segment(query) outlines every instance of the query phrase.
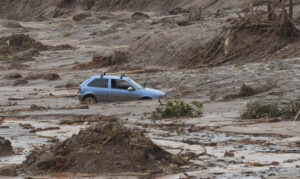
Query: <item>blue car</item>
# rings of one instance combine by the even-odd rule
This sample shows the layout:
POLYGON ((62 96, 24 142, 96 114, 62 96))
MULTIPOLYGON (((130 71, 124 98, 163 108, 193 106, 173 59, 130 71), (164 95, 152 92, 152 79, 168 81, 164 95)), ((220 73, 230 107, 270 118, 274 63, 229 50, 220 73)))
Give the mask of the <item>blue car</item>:
POLYGON ((102 74, 101 76, 93 76, 81 84, 78 94, 79 99, 82 103, 89 104, 94 104, 100 102, 125 101, 132 100, 160 99, 166 95, 164 92, 157 90, 143 87, 133 80, 123 75, 121 76, 107 76, 102 74))

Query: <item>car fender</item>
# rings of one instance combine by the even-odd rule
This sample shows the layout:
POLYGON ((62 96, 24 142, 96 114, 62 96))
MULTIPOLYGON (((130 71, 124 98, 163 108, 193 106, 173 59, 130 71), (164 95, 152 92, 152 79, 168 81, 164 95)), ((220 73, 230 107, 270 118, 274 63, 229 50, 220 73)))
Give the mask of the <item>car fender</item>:
POLYGON ((86 96, 90 95, 94 96, 97 100, 98 101, 99 100, 96 94, 97 93, 91 92, 87 92, 82 95, 82 99, 86 96))

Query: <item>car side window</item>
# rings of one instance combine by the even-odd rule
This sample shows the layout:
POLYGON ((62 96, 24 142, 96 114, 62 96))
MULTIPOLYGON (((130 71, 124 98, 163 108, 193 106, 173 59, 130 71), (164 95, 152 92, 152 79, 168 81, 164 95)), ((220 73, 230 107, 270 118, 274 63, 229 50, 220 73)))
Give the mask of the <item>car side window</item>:
POLYGON ((127 82, 123 80, 112 79, 111 82, 111 88, 114 89, 119 89, 126 90, 130 87, 132 86, 127 82))
POLYGON ((99 79, 95 79, 88 84, 89 87, 93 87, 104 88, 108 88, 108 79, 104 79, 98 78, 99 79))

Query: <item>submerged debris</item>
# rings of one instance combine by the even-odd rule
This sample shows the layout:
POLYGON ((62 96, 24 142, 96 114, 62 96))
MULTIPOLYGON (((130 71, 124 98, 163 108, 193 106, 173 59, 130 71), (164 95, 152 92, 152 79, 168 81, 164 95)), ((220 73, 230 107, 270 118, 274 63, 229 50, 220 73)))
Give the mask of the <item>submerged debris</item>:
POLYGON ((13 86, 21 86, 26 84, 29 82, 25 79, 20 79, 16 80, 13 84, 13 86))
POLYGON ((17 79, 22 78, 22 75, 18 73, 14 72, 12 73, 11 73, 5 76, 5 78, 10 79, 17 79))
POLYGON ((179 166, 185 164, 185 162, 179 158, 172 155, 156 145, 150 140, 144 136, 142 131, 129 129, 118 123, 107 123, 109 124, 98 123, 98 124, 82 131, 61 143, 56 144, 48 148, 37 149, 32 152, 22 164, 21 169, 24 172, 32 175, 59 172, 86 173, 106 173, 129 172, 141 172, 145 173, 150 172, 157 172, 162 171, 171 165, 179 166))
POLYGON ((54 73, 48 73, 44 75, 41 77, 45 80, 52 81, 61 79, 60 78, 60 76, 58 74, 54 73))
POLYGON ((5 156, 13 154, 13 150, 12 148, 11 143, 10 141, 5 139, 6 138, 0 137, 0 156, 5 156))

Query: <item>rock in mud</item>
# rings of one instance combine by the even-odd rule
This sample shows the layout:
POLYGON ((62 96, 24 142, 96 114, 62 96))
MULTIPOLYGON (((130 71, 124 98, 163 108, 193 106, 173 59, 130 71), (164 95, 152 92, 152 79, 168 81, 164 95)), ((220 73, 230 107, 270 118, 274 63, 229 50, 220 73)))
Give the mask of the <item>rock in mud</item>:
POLYGON ((7 166, 1 167, 0 170, 0 176, 17 176, 16 166, 14 165, 9 165, 7 166))
POLYGON ((29 48, 31 49, 26 50, 16 53, 16 58, 20 59, 18 60, 27 61, 29 60, 33 57, 39 55, 39 51, 38 50, 34 48, 29 48))
POLYGON ((234 153, 233 152, 229 152, 227 150, 224 154, 224 157, 234 157, 234 153))
POLYGON ((61 50, 69 50, 76 49, 74 47, 68 44, 61 44, 63 45, 58 45, 51 48, 51 50, 55 51, 58 50, 56 51, 61 50))
POLYGON ((47 108, 42 106, 39 106, 35 104, 32 104, 29 109, 29 110, 34 111, 38 111, 47 110, 47 108))
POLYGON ((150 17, 150 16, 144 13, 140 12, 136 12, 131 15, 132 20, 138 20, 149 19, 150 17))
POLYGON ((60 78, 60 76, 58 74, 54 73, 50 73, 43 75, 43 79, 46 80, 50 81, 59 80, 60 78))
POLYGON ((93 126, 84 130, 80 131, 78 135, 74 135, 70 138, 61 143, 55 144, 47 148, 37 149, 32 152, 23 163, 20 169, 21 172, 32 175, 44 174, 58 172, 85 173, 111 173, 134 172, 146 172, 161 171, 171 165, 170 164, 179 166, 186 163, 184 161, 173 156, 153 143, 151 140, 145 137, 142 131, 133 129, 129 129, 119 123, 107 123, 105 124, 100 122, 93 126))
POLYGON ((8 20, 1 22, 1 25, 7 28, 23 28, 23 26, 17 21, 11 20, 8 20))
POLYGON ((177 7, 172 9, 169 11, 170 16, 171 15, 175 15, 185 13, 189 13, 191 12, 187 9, 181 8, 182 7, 177 7))
POLYGON ((20 80, 16 80, 13 84, 13 86, 19 86, 27 84, 29 82, 25 79, 18 79, 20 80))
POLYGON ((18 73, 14 72, 9 74, 5 77, 8 79, 15 79, 22 78, 22 75, 18 73))
POLYGON ((34 74, 30 74, 24 79, 29 80, 37 80, 42 78, 43 76, 43 74, 37 73, 32 73, 34 74))
POLYGON ((83 12, 79 12, 74 15, 73 14, 73 18, 72 16, 73 21, 80 21, 88 17, 91 17, 93 15, 91 13, 86 11, 81 11, 83 12))
POLYGON ((12 148, 11 143, 10 141, 5 139, 6 138, 0 137, 0 156, 5 156, 13 154, 13 150, 12 148))
POLYGON ((34 127, 30 124, 24 124, 20 123, 19 125, 24 129, 34 129, 34 127))

